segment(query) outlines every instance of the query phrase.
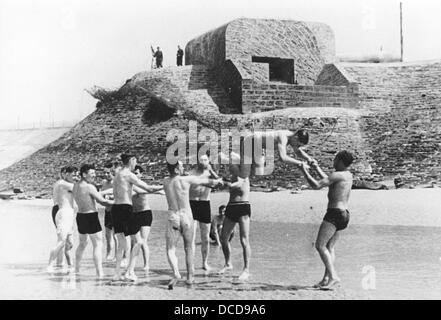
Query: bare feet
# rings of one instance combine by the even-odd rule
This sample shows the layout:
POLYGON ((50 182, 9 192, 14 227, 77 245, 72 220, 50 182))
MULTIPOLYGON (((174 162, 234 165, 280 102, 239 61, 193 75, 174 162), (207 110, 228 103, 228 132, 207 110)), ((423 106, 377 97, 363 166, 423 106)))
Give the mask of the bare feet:
POLYGON ((168 286, 168 290, 172 290, 174 289, 174 285, 181 279, 181 276, 176 277, 176 275, 169 281, 168 286))
POLYGON ((54 273, 55 271, 55 270, 54 266, 50 264, 46 269, 47 272, 50 273, 54 273))
POLYGON ((120 274, 115 274, 113 278, 112 277, 112 281, 120 281, 124 280, 124 277, 120 274))
POLYGON ((206 272, 204 273, 208 273, 213 270, 212 269, 208 264, 204 264, 202 267, 202 269, 206 272))
POLYGON ((320 287, 321 290, 329 290, 336 286, 339 282, 340 284, 340 279, 338 278, 334 278, 336 279, 330 279, 328 283, 325 285, 320 287))
POLYGON ((130 273, 126 273, 125 278, 125 279, 129 281, 135 282, 139 279, 137 277, 134 273, 128 274, 130 273))
POLYGON ((222 269, 218 271, 218 274, 224 274, 224 273, 233 269, 233 266, 231 265, 225 265, 222 269))
POLYGON ((329 279, 328 277, 324 277, 321 281, 316 284, 313 285, 313 288, 319 288, 323 286, 327 285, 328 281, 329 283, 329 279))
POLYGON ((243 271, 239 277, 238 280, 241 281, 246 281, 248 280, 250 275, 248 270, 243 270, 243 271))
POLYGON ((126 268, 128 265, 128 260, 127 258, 123 258, 121 262, 121 266, 122 268, 126 268))

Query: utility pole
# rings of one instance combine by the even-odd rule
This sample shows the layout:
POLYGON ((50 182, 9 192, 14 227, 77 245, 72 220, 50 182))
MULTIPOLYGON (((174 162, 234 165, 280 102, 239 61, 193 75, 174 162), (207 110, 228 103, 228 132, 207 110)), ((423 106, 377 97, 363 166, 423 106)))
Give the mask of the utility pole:
POLYGON ((401 52, 401 62, 403 62, 403 25, 402 8, 402 2, 400 2, 400 36, 401 52))

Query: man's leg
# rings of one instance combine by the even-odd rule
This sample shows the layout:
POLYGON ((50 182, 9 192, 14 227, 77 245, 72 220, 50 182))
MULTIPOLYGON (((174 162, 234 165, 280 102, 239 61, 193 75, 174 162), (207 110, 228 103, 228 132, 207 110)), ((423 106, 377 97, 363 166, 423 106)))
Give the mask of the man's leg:
POLYGON ((102 248, 103 244, 102 231, 97 232, 91 235, 90 236, 92 242, 93 248, 93 258, 98 278, 102 278, 104 275, 102 264, 102 248))
MULTIPOLYGON (((335 249, 334 247, 336 242, 339 237, 340 232, 336 231, 335 233, 328 242, 326 246, 331 254, 332 262, 335 266, 335 249)), ((321 281, 315 285, 313 286, 317 288, 327 285, 329 281, 330 275, 327 268, 325 266, 325 270, 324 275, 321 281)))
POLYGON ((180 234, 179 228, 173 228, 173 224, 169 221, 167 222, 166 237, 166 244, 167 258, 171 268, 173 272, 173 277, 169 284, 169 288, 173 288, 173 286, 179 278, 181 280, 181 276, 179 272, 178 264, 178 260, 176 254, 176 247, 180 234))
POLYGON ((208 260, 210 245, 210 236, 209 238, 211 224, 203 223, 204 222, 199 222, 201 240, 201 244, 202 262, 202 267, 205 271, 209 271, 211 269, 208 264, 208 260))
POLYGON ((115 249, 115 243, 114 234, 113 230, 105 226, 106 249, 106 260, 110 261, 115 259, 114 253, 115 249))
POLYGON ((193 252, 196 252, 196 238, 197 232, 198 222, 197 220, 193 220, 193 231, 192 248, 193 252))
POLYGON ((138 280, 135 274, 135 268, 138 255, 141 248, 142 243, 142 239, 139 231, 135 234, 130 236, 131 239, 133 243, 132 249, 130 253, 130 260, 127 272, 126 278, 130 280, 134 281, 138 280))
POLYGON ((71 250, 73 247, 72 234, 68 234, 66 240, 65 246, 64 247, 64 251, 68 267, 72 267, 72 261, 71 250))
POLYGON ((230 236, 234 229, 236 223, 228 218, 229 217, 225 217, 222 228, 221 239, 222 249, 224 256, 225 260, 225 264, 223 268, 219 271, 219 273, 223 273, 227 270, 232 269, 233 267, 230 260, 231 258, 231 249, 229 240, 230 236))
POLYGON ((62 250, 64 249, 60 250, 57 256, 56 262, 56 266, 57 266, 61 267, 63 264, 63 251, 65 250, 62 250))
POLYGON ((149 253, 148 238, 150 231, 150 227, 148 226, 142 226, 140 231, 142 242, 142 243, 141 247, 143 256, 144 264, 144 272, 145 270, 147 274, 149 270, 149 253))
POLYGON ((51 250, 50 255, 49 261, 47 269, 48 272, 53 272, 54 270, 54 264, 59 254, 63 249, 65 245, 67 235, 62 233, 58 233, 57 236, 57 242, 55 247, 51 250))
POLYGON ((194 236, 194 231, 193 224, 191 223, 187 226, 189 227, 184 227, 182 234, 183 236, 186 261, 187 277, 186 283, 189 284, 193 283, 194 279, 194 246, 193 246, 195 235, 194 236))
POLYGON ((251 250, 249 242, 250 219, 249 215, 244 215, 239 218, 240 240, 243 250, 244 267, 243 270, 242 274, 239 276, 239 280, 247 280, 249 276, 249 265, 251 254, 251 250))
POLYGON ((125 236, 125 251, 124 249, 121 265, 124 268, 128 266, 130 257, 130 254, 132 246, 131 241, 131 237, 129 236, 125 236))
POLYGON ((75 272, 78 273, 80 272, 80 266, 82 257, 85 249, 87 245, 88 239, 88 235, 86 234, 79 234, 79 244, 76 251, 75 264, 75 272))
POLYGON ((126 238, 123 232, 116 234, 117 241, 116 262, 115 273, 114 280, 120 280, 122 279, 121 272, 121 264, 123 256, 124 251, 127 250, 127 243, 126 238))
MULTIPOLYGON (((325 287, 329 287, 339 282, 340 279, 338 278, 333 261, 333 256, 328 248, 328 244, 333 237, 336 233, 336 227, 332 224, 326 221, 323 221, 320 227, 316 242, 316 248, 319 253, 322 260, 325 266, 329 280, 325 287)), ((332 244, 332 251, 334 251, 334 246, 337 239, 336 237, 332 244)))

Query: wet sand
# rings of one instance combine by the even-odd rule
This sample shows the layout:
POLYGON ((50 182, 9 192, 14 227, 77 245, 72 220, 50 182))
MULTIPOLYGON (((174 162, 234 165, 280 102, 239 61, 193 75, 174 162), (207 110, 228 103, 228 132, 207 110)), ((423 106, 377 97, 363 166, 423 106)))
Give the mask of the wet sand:
MULTIPOLYGON (((155 195, 150 196, 154 217, 150 238, 151 259, 150 263, 151 273, 147 278, 141 270, 142 258, 138 259, 137 273, 140 279, 136 284, 124 282, 111 282, 114 264, 104 262, 105 280, 96 281, 90 243, 84 255, 84 266, 80 275, 57 272, 51 275, 45 272, 49 251, 55 243, 56 237, 50 214, 51 200, 22 200, 0 201, 0 222, 2 229, 0 236, 0 299, 244 299, 441 299, 441 189, 415 189, 381 191, 353 190, 350 203, 351 221, 337 247, 337 269, 342 280, 341 286, 333 291, 321 291, 310 288, 323 274, 322 263, 313 246, 318 228, 326 207, 326 191, 304 191, 298 195, 286 192, 252 193, 252 209, 251 242, 252 250, 251 271, 252 275, 248 283, 236 283, 242 267, 242 253, 237 231, 232 243, 234 271, 224 276, 219 276, 213 273, 206 276, 201 268, 200 242, 197 237, 196 258, 196 282, 191 288, 180 282, 176 285, 174 290, 167 290, 167 284, 171 274, 165 253, 165 196, 155 195)), ((223 266, 223 256, 220 248, 212 246, 209 259, 210 264, 217 270, 223 266)), ((212 197, 212 212, 227 201, 228 193, 214 193, 212 197)), ((178 245, 178 255, 181 274, 186 274, 182 239, 178 245)), ((77 246, 77 234, 74 239, 77 246)))

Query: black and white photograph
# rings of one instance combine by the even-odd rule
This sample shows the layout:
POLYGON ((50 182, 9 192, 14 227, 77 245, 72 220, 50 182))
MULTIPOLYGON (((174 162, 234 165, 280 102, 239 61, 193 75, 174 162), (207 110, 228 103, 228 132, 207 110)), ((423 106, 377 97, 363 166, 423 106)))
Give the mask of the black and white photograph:
POLYGON ((441 1, 431 0, 211 0, 159 1, 125 0, 0 0, 0 300, 137 300, 176 301, 170 313, 179 316, 240 315, 271 316, 265 300, 441 300, 441 36, 441 1), (223 304, 214 310, 190 306, 200 300, 223 304))

